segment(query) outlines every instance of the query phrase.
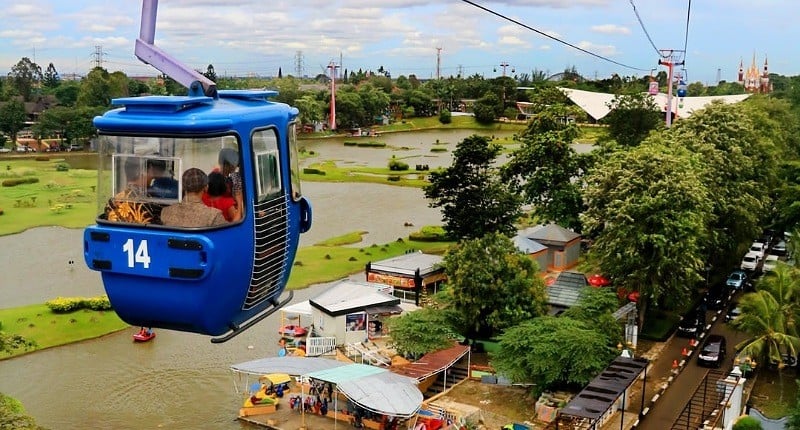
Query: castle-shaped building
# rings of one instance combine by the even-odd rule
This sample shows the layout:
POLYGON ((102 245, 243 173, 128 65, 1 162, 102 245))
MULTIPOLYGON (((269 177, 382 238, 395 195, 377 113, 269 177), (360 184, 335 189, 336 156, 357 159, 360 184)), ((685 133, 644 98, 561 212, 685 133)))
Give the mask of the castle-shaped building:
POLYGON ((737 82, 744 86, 746 92, 755 93, 768 93, 772 92, 772 84, 769 79, 768 64, 766 56, 763 67, 763 72, 759 74, 756 64, 756 58, 754 53, 752 63, 745 73, 743 66, 743 60, 740 60, 737 82))

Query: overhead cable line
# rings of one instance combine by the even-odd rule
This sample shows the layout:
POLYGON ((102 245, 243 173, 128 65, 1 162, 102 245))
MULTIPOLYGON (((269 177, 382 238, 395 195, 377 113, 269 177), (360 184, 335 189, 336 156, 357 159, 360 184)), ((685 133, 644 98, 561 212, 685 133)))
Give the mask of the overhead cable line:
POLYGON ((684 46, 684 63, 685 61, 685 57, 687 53, 688 38, 691 8, 691 0, 688 0, 688 5, 686 21, 685 39, 684 46))
POLYGON ((658 55, 662 57, 662 58, 666 58, 659 50, 656 46, 648 32, 637 10, 633 0, 629 0, 638 21, 647 38, 651 45, 658 55))
POLYGON ((470 0, 462 0, 462 1, 485 11, 503 19, 518 25, 553 40, 577 50, 605 61, 607 61, 623 67, 639 71, 650 71, 650 69, 645 69, 627 65, 579 47, 575 45, 548 34, 518 21, 514 19, 494 11, 478 4, 470 0))

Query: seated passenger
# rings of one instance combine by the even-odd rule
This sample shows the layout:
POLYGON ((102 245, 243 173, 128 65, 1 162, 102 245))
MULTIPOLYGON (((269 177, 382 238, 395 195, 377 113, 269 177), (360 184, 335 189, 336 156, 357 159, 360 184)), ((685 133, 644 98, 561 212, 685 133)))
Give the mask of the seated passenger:
POLYGON ((151 197, 170 199, 178 199, 178 181, 170 176, 167 172, 167 161, 159 159, 147 159, 147 194, 151 197))
POLYGON ((226 181, 224 177, 220 172, 212 171, 208 176, 208 184, 206 192, 204 192, 202 197, 203 201, 207 206, 216 208, 221 210, 225 218, 228 222, 237 221, 240 219, 235 200, 230 196, 226 194, 226 181))
POLYGON ((212 226, 223 225, 227 223, 222 213, 219 209, 209 207, 204 204, 202 200, 202 195, 207 186, 208 177, 201 169, 195 168, 190 168, 183 173, 182 179, 184 194, 183 200, 179 203, 165 207, 161 213, 161 220, 163 224, 167 226, 190 227, 208 227, 212 226))

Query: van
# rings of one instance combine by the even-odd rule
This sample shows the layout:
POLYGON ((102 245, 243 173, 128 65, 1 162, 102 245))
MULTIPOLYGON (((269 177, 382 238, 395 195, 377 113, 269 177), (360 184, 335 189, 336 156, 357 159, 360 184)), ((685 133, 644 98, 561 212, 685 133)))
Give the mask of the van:
POLYGON ((741 270, 756 271, 760 262, 760 257, 758 253, 750 251, 743 258, 740 266, 741 270))
POLYGON ((726 337, 719 335, 713 334, 708 336, 698 355, 697 361, 698 365, 705 366, 720 368, 723 362, 726 354, 726 337))

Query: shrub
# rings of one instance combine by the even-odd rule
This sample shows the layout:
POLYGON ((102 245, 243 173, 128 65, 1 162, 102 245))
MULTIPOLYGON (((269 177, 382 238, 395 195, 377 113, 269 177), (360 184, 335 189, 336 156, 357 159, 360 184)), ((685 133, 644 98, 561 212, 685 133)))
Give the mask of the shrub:
POLYGON ((762 430, 763 426, 759 420, 753 417, 749 416, 745 416, 736 421, 732 428, 734 430, 762 430))
POLYGON ((30 184, 39 182, 39 178, 35 177, 25 177, 23 178, 6 179, 2 182, 2 186, 7 187, 11 187, 23 184, 30 184))
POLYGON ((445 147, 441 146, 433 146, 430 150, 430 151, 435 153, 442 152, 446 152, 449 150, 445 147))
POLYGON ((439 121, 443 124, 450 124, 452 121, 452 116, 450 111, 445 109, 444 109, 440 112, 439 117, 439 121))
POLYGON ((448 240, 446 232, 442 226, 425 226, 418 231, 414 232, 409 235, 409 239, 416 241, 429 242, 447 241, 448 240))
POLYGON ((319 169, 313 168, 304 168, 303 171, 304 174, 309 174, 324 175, 322 176, 326 175, 326 172, 319 169))
POLYGON ((64 162, 60 162, 55 165, 56 171, 57 171, 61 172, 69 170, 71 166, 68 163, 64 162))
POLYGON ((407 163, 397 160, 393 155, 393 158, 389 161, 388 166, 391 171, 405 171, 409 169, 409 165, 407 163))
POLYGON ((67 313, 76 311, 82 309, 88 309, 96 311, 103 311, 112 309, 110 302, 107 296, 98 296, 100 297, 85 298, 77 297, 65 298, 59 297, 45 303, 54 313, 67 313))
POLYGON ((344 144, 344 146, 357 146, 358 143, 354 141, 345 141, 344 144))
POLYGON ((369 142, 360 142, 356 145, 359 147, 366 147, 381 148, 386 147, 386 143, 382 142, 371 141, 369 142))
POLYGON ((401 179, 402 178, 398 175, 389 175, 387 179, 392 182, 399 182, 401 179))

